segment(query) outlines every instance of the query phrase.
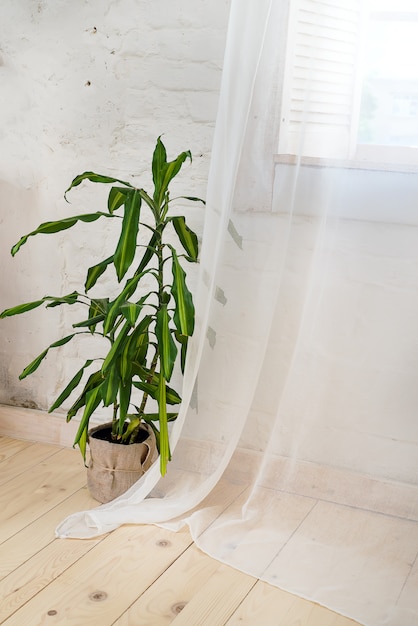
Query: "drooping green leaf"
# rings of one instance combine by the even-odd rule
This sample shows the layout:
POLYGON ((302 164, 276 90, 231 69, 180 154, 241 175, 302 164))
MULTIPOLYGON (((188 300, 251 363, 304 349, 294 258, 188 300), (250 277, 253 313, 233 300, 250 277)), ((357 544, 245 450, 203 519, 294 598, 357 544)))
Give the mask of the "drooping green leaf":
POLYGON ((75 335, 75 333, 74 333, 59 340, 53 343, 48 347, 50 348, 59 347, 64 345, 70 341, 75 335))
POLYGON ((197 261, 198 257, 198 239, 196 234, 187 225, 184 216, 177 216, 170 218, 181 243, 183 247, 189 256, 192 261, 197 261))
POLYGON ((157 312, 155 331, 157 338, 162 376, 168 381, 170 380, 172 373, 177 353, 177 347, 174 341, 169 327, 170 317, 167 306, 163 304, 157 312))
MULTIPOLYGON (((146 393, 153 399, 157 399, 158 391, 158 387, 159 375, 157 378, 157 383, 150 383, 139 381, 133 381, 133 386, 146 393)), ((169 388, 171 387, 166 386, 166 398, 167 404, 173 405, 181 403, 181 398, 174 389, 169 388)))
POLYGON ((102 393, 101 384, 89 391, 86 395, 86 400, 84 412, 79 425, 74 441, 74 445, 78 445, 85 461, 86 451, 85 443, 87 439, 87 434, 90 417, 97 408, 102 400, 102 393))
POLYGON ((121 232, 114 256, 114 264, 119 282, 122 280, 132 263, 135 256, 141 204, 141 197, 137 190, 130 192, 125 204, 125 206, 121 232))
POLYGON ((14 307, 6 309, 0 314, 0 320, 7 317, 17 315, 29 311, 38 307, 45 302, 45 298, 42 299, 18 305, 14 307))
POLYGON ((77 292, 73 292, 67 296, 59 297, 47 296, 39 300, 21 304, 11 308, 4 310, 0 315, 0 319, 10 316, 17 315, 29 311, 38 307, 44 303, 48 303, 45 307, 50 308, 64 304, 72 304, 76 303, 79 294, 77 292))
POLYGON ((183 335, 176 329, 174 334, 176 339, 181 346, 181 355, 180 359, 181 367, 182 374, 184 374, 185 368, 186 354, 187 356, 188 341, 189 337, 187 335, 183 335))
POLYGON ((154 232, 146 248, 146 250, 141 260, 137 270, 139 273, 143 272, 151 259, 156 252, 156 247, 158 241, 160 237, 161 228, 160 230, 154 232))
POLYGON ((109 265, 113 263, 114 258, 112 254, 112 256, 89 268, 87 274, 85 285, 85 292, 91 289, 96 283, 98 279, 106 270, 109 265))
POLYGON ((87 360, 83 366, 78 371, 48 410, 48 414, 52 412, 62 405, 63 402, 68 398, 71 393, 77 386, 80 382, 83 375, 85 369, 90 366, 93 362, 93 360, 87 360))
POLYGON ((48 308, 52 308, 58 306, 62 304, 67 304, 71 305, 77 303, 79 295, 77 291, 72 292, 72 293, 62 297, 49 297, 49 296, 44 299, 47 301, 51 302, 45 306, 48 308))
POLYGON ((90 302, 89 311, 89 315, 88 319, 77 323, 73 324, 73 328, 88 327, 91 333, 95 331, 97 324, 103 322, 105 318, 106 313, 109 307, 109 301, 108 297, 103 299, 92 299, 90 302))
POLYGON ((93 172, 87 171, 75 177, 72 182, 68 189, 66 190, 64 195, 65 199, 68 192, 73 188, 77 186, 82 182, 87 179, 91 182, 108 184, 109 183, 119 183, 128 187, 133 187, 130 183, 111 177, 98 174, 93 172))
POLYGON ((191 196, 177 196, 179 197, 169 199, 171 200, 169 201, 172 202, 176 200, 183 199, 194 202, 199 202, 203 204, 204 205, 206 205, 206 203, 202 198, 191 196))
POLYGON ((138 282, 143 274, 140 273, 127 281, 123 290, 111 305, 107 313, 106 318, 104 325, 104 333, 107 334, 113 327, 116 319, 120 313, 121 305, 128 301, 135 291, 137 287, 138 282))
POLYGON ((88 432, 88 425, 86 425, 79 438, 78 444, 79 448, 84 460, 85 467, 87 468, 88 466, 86 463, 86 452, 87 448, 88 432))
MULTIPOLYGON (((159 419, 159 413, 147 413, 142 416, 143 421, 149 423, 160 420, 159 419)), ((175 413, 169 412, 165 415, 167 415, 167 421, 169 422, 174 421, 178 417, 178 413, 175 413)))
POLYGON ((113 216, 107 213, 99 212, 91 214, 86 214, 65 218, 61 220, 42 223, 38 228, 24 236, 11 248, 11 253, 14 257, 23 244, 25 244, 29 237, 39 234, 53 234, 70 228, 79 221, 85 222, 87 223, 95 221, 101 217, 111 218, 113 216))
POLYGON ((95 328, 97 324, 101 322, 105 319, 105 315, 103 313, 102 315, 96 316, 80 322, 73 324, 73 328, 77 328, 88 327, 91 332, 93 333, 95 328))
POLYGON ((67 413, 66 421, 69 422, 86 403, 86 399, 87 393, 98 386, 102 383, 104 379, 100 369, 90 375, 80 395, 74 403, 70 408, 67 413))
POLYGON ((127 197, 130 192, 128 189, 119 187, 112 187, 109 193, 108 200, 108 209, 109 213, 112 213, 125 203, 127 197))
POLYGON ((120 309, 122 314, 129 323, 134 326, 137 319, 143 307, 137 303, 127 302, 122 305, 120 309))
POLYGON ((109 298, 95 298, 90 300, 89 313, 89 317, 93 317, 101 314, 105 315, 109 309, 109 298))
POLYGON ((174 322, 179 333, 183 335, 190 336, 193 334, 194 326, 195 312, 192 295, 186 286, 185 273, 179 262, 176 252, 172 248, 172 267, 173 279, 172 292, 176 305, 174 315, 174 322))
POLYGON ((72 334, 61 339, 53 343, 37 357, 27 366, 26 366, 22 372, 19 376, 19 379, 22 380, 26 377, 34 372, 39 366, 42 361, 48 353, 50 348, 60 347, 60 346, 64 345, 68 342, 73 338, 75 334, 72 334))
POLYGON ((39 355, 27 366, 24 369, 19 376, 19 380, 22 380, 26 377, 34 372, 38 368, 40 364, 47 354, 49 350, 47 349, 46 349, 39 355))

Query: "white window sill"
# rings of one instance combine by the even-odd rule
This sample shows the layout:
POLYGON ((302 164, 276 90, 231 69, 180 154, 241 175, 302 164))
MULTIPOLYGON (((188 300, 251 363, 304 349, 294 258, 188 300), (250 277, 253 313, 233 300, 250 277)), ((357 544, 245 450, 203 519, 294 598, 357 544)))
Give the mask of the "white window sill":
POLYGON ((343 159, 315 157, 300 157, 288 154, 277 154, 273 157, 276 164, 296 165, 301 165, 309 167, 350 169, 374 171, 414 173, 418 173, 418 163, 396 163, 388 161, 379 162, 370 160, 356 159, 343 159))

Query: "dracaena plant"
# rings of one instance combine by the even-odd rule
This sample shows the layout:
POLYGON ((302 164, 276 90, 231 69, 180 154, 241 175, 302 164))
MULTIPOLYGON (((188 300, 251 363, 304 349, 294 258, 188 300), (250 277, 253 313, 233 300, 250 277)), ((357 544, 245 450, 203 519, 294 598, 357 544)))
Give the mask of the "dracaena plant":
MULTIPOLYGON (((20 314, 44 305, 48 308, 63 305, 79 305, 84 314, 79 322, 72 325, 72 332, 51 344, 24 369, 18 378, 23 379, 36 370, 51 348, 60 347, 82 334, 99 335, 107 340, 105 354, 100 358, 88 359, 71 379, 50 408, 49 413, 61 406, 78 387, 79 395, 67 412, 67 422, 80 412, 81 418, 75 441, 85 458, 90 417, 99 406, 112 407, 112 442, 133 444, 137 439, 142 420, 149 423, 155 432, 160 456, 161 473, 165 475, 167 463, 171 457, 167 422, 176 419, 177 413, 167 410, 167 405, 177 405, 182 401, 179 393, 169 386, 175 364, 179 360, 183 372, 189 338, 194 330, 194 308, 192 295, 187 286, 183 260, 194 264, 198 259, 198 237, 188 226, 184 216, 169 214, 174 200, 170 198, 169 186, 187 159, 193 160, 190 151, 183 152, 168 163, 165 146, 158 137, 152 160, 153 194, 124 181, 89 171, 76 176, 65 194, 85 180, 111 186, 108 197, 107 211, 84 214, 44 223, 18 241, 11 250, 13 257, 32 235, 56 233, 70 228, 79 222, 90 223, 102 218, 113 220, 120 233, 114 253, 87 270, 84 290, 59 297, 49 296, 7 309, 0 314, 1 318, 20 314), (119 292, 111 297, 94 298, 88 295, 104 273, 113 266, 119 283, 125 281, 119 292), (155 399, 154 413, 145 411, 150 398, 155 399), (133 405, 132 390, 140 390, 139 399, 133 405), (146 232, 145 244, 138 238, 146 232)), ((186 200, 204 202, 197 197, 179 196, 186 200)))

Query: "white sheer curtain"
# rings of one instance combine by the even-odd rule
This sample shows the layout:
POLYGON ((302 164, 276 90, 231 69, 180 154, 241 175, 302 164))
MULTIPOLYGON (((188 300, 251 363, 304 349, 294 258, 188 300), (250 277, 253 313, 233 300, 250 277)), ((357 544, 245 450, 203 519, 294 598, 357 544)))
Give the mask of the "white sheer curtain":
MULTIPOLYGON (((198 321, 184 383, 184 403, 172 434, 174 454, 166 478, 159 479, 158 464, 126 494, 108 505, 70 516, 56 530, 60 537, 89 537, 112 530, 122 523, 157 523, 176 529, 187 523, 197 544, 213 557, 368 625, 412 626, 418 624, 418 421, 415 414, 418 403, 418 175, 414 160, 417 148, 418 77, 413 66, 408 77, 367 71, 367 37, 388 46, 381 27, 418 19, 416 9, 405 1, 404 18, 374 11, 365 31, 365 4, 359 1, 235 0, 232 4, 208 192, 199 282, 196 298, 198 321), (359 145, 357 127, 365 137, 359 145)), ((387 1, 381 9, 393 9, 387 1)))

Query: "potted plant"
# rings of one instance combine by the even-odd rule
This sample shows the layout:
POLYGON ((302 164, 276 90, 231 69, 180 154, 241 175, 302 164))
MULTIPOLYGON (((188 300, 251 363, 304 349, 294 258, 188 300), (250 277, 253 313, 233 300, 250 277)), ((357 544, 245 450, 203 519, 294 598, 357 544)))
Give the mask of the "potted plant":
MULTIPOLYGON (((88 483, 92 495, 103 502, 114 498, 133 484, 152 463, 159 453, 161 475, 166 474, 167 462, 171 459, 168 423, 177 417, 177 413, 167 409, 182 402, 179 393, 169 385, 176 362, 183 373, 188 341, 194 330, 194 308, 192 295, 187 286, 183 260, 194 264, 198 259, 198 237, 188 226, 184 216, 171 214, 173 200, 170 196, 169 187, 187 159, 193 160, 190 151, 183 152, 168 163, 165 147, 159 136, 153 155, 152 170, 154 189, 152 194, 125 181, 88 171, 75 177, 65 194, 84 181, 110 185, 106 212, 87 213, 41 224, 37 229, 22 237, 11 249, 13 257, 32 235, 58 233, 79 223, 90 223, 102 218, 112 220, 120 233, 114 252, 87 270, 84 289, 59 297, 49 296, 7 309, 0 314, 1 318, 24 313, 45 304, 47 308, 65 305, 78 306, 84 313, 69 334, 51 344, 24 369, 18 378, 23 379, 36 370, 51 348, 59 347, 84 334, 100 335, 105 347, 102 357, 88 359, 71 379, 48 411, 57 410, 77 388, 80 393, 67 412, 67 422, 83 411, 74 442, 86 460, 87 442, 90 448, 88 483), (113 266, 119 283, 124 282, 114 293, 91 298, 89 292, 96 285, 97 292, 101 276, 113 266), (99 406, 111 407, 112 419, 105 426, 89 429, 90 419, 99 406), (122 456, 121 487, 116 486, 118 456, 122 456), (106 453, 109 459, 99 458, 93 449, 96 445, 111 451, 106 453), (139 447, 139 461, 135 458, 134 447, 139 447), (100 483, 96 488, 94 481, 96 472, 100 483)), ((181 195, 181 199, 204 202, 198 198, 181 195)))

